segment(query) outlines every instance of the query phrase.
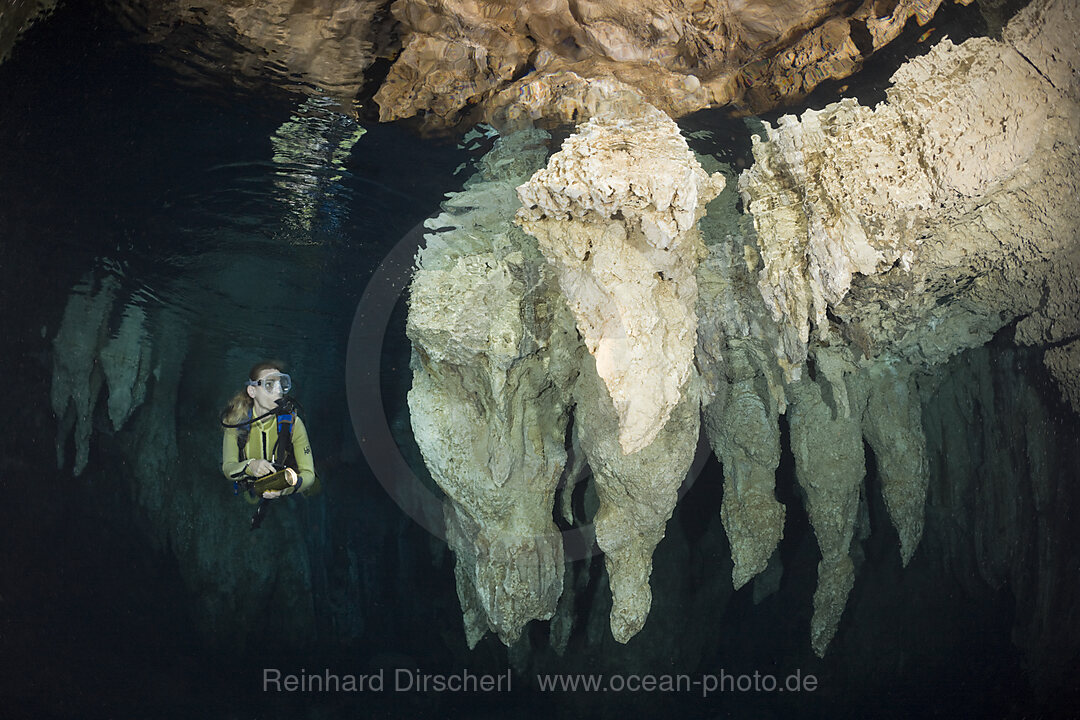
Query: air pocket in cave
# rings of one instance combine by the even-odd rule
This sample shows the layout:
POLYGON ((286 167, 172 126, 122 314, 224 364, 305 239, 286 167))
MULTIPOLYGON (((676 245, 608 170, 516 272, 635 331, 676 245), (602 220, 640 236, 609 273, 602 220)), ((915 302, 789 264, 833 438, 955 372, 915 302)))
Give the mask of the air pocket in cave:
POLYGON ((849 27, 850 37, 863 57, 869 56, 874 50, 873 39, 864 21, 860 20, 849 20, 849 27))

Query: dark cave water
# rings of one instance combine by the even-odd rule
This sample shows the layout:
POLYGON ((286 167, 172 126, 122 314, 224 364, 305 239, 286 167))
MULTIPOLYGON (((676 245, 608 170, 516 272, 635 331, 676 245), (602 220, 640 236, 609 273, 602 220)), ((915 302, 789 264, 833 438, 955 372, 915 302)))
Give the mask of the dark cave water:
MULTIPOLYGON (((0 534, 5 560, 0 578, 0 706, 9 718, 200 717, 651 717, 1024 717, 1036 712, 1067 717, 1076 682, 1050 699, 1036 697, 1022 654, 1010 639, 1017 607, 1007 587, 995 590, 954 580, 924 546, 904 570, 869 466, 871 532, 841 628, 823 661, 809 651, 808 630, 818 556, 786 453, 778 475, 778 495, 788 508, 780 589, 755 605, 751 586, 731 591, 728 549, 719 525, 721 467, 710 459, 678 508, 658 553, 653 582, 683 589, 657 599, 645 630, 625 648, 608 639, 592 647, 579 631, 561 660, 546 645, 546 623, 534 623, 526 634, 533 653, 507 693, 392 691, 394 669, 504 674, 511 665, 506 648, 490 636, 466 650, 453 576, 453 559, 389 500, 360 456, 345 399, 345 354, 352 318, 368 278, 391 246, 437 209, 443 193, 459 189, 478 150, 418 139, 401 127, 350 123, 315 103, 275 90, 184 84, 95 4, 68 4, 29 33, 0 71, 0 291, 9 418, 2 436, 0 534), (121 310, 137 306, 170 318, 170 336, 151 339, 178 348, 178 477, 196 493, 230 493, 220 477, 217 411, 252 362, 266 356, 289 359, 326 492, 290 517, 304 529, 315 617, 304 638, 288 633, 289 619, 272 606, 260 609, 267 629, 234 643, 229 633, 208 637, 195 609, 211 588, 188 587, 176 556, 139 508, 123 448, 136 434, 112 431, 100 403, 87 469, 73 477, 70 440, 64 470, 55 469, 56 420, 49 405, 55 335, 71 292, 87 278, 94 288, 112 283, 121 310), (797 693, 683 692, 540 693, 535 673, 589 672, 597 655, 611 673, 815 676, 816 690, 797 693), (386 674, 386 690, 366 693, 263 692, 264 667, 289 673, 386 674), (669 639, 698 636, 693 652, 669 639)), ((390 420, 412 460, 404 398, 410 379, 400 303, 384 345, 382 392, 390 420)), ((987 361, 1025 357, 1026 384, 1038 386, 1063 445, 1053 461, 1076 474, 1078 425, 1053 399, 1033 355, 999 338, 987 361)), ((586 566, 589 588, 606 592, 601 560, 586 566)), ((275 581, 286 589, 300 579, 284 574, 275 581)), ((247 506, 236 509, 235 522, 247 523, 247 506)))

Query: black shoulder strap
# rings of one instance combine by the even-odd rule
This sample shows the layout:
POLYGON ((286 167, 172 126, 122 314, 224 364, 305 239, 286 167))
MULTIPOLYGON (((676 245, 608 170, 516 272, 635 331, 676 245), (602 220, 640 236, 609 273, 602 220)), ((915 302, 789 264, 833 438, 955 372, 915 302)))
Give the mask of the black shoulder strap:
POLYGON ((278 437, 273 452, 274 461, 298 471, 298 465, 295 459, 292 440, 292 430, 295 419, 294 415, 290 413, 283 413, 277 416, 277 423, 278 437))
POLYGON ((251 431, 252 410, 250 408, 247 413, 248 422, 236 428, 237 430, 238 458, 241 461, 246 460, 246 444, 251 431))

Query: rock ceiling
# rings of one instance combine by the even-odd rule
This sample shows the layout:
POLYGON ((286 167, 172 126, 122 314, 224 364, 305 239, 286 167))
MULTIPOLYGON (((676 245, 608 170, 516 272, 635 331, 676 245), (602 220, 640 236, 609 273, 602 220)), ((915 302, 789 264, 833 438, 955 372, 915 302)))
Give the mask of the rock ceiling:
MULTIPOLYGON (((858 70, 865 58, 898 36, 909 21, 927 24, 943 0, 867 0, 860 4, 830 0, 667 0, 650 4, 621 0, 529 0, 525 2, 481 0, 107 0, 144 39, 170 47, 173 63, 186 72, 226 74, 238 80, 269 76, 298 90, 332 96, 348 105, 365 88, 383 121, 416 117, 428 130, 440 130, 483 119, 503 127, 522 114, 521 101, 530 115, 572 114, 573 103, 545 104, 544 99, 571 73, 585 79, 615 78, 638 91, 650 103, 674 117, 707 107, 730 106, 753 114, 798 100, 824 80, 843 78, 858 70)), ((14 42, 16 34, 56 0, 18 0, 0 15, 0 60, 14 42)))

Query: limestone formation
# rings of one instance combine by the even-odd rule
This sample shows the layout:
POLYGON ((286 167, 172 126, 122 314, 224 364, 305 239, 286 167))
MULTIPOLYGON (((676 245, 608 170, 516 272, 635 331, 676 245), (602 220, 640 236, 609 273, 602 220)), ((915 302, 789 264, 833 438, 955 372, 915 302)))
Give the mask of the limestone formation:
POLYGON ((385 3, 380 0, 312 0, 306 3, 289 0, 121 0, 116 3, 125 21, 148 40, 173 51, 172 64, 182 73, 215 77, 224 69, 231 73, 233 81, 254 83, 267 76, 292 90, 319 97, 333 97, 345 111, 353 111, 353 99, 364 81, 364 72, 390 44, 380 19, 385 3))
POLYGON ((824 80, 845 77, 860 68, 862 60, 898 36, 910 18, 924 25, 936 11, 941 1, 903 0, 886 4, 871 0, 854 7, 827 0, 802 0, 784 5, 709 0, 703 3, 672 0, 644 5, 626 0, 556 2, 533 0, 523 3, 399 0, 392 7, 403 34, 404 48, 376 96, 384 120, 422 115, 427 127, 452 126, 475 105, 489 122, 515 111, 514 106, 559 84, 568 73, 592 80, 614 78, 630 87, 673 118, 711 105, 740 104, 755 112, 799 99, 824 80))
MULTIPOLYGON (((846 100, 768 129, 768 142, 755 142, 756 165, 740 178, 740 188, 754 217, 761 262, 758 285, 782 332, 775 351, 789 378, 798 378, 807 354, 811 327, 818 342, 849 342, 866 358, 900 357, 918 365, 937 364, 963 348, 980 345, 1011 319, 1021 318, 1016 335, 1022 342, 1056 341, 1074 336, 1080 290, 1076 283, 1078 210, 1070 198, 1079 172, 1075 144, 1062 146, 1061 138, 1077 137, 1077 84, 1064 81, 1068 60, 1048 60, 1046 72, 1031 64, 1015 45, 976 38, 957 47, 943 40, 928 55, 910 61, 897 72, 886 102, 871 110, 846 100)), ((1048 3, 1048 8, 1018 15, 1010 33, 1052 58, 1075 58, 1076 51, 1050 30, 1068 22, 1067 3, 1048 3)))
POLYGON ((0 7, 0 65, 8 58, 20 36, 36 22, 53 11, 59 0, 9 0, 0 7))
POLYGON ((780 458, 780 434, 777 413, 761 383, 752 378, 727 385, 705 410, 706 429, 714 450, 724 465, 724 491, 721 516, 729 539, 734 566, 732 580, 736 590, 764 570, 783 534, 785 511, 774 495, 775 474, 780 458))
MULTIPOLYGON (((276 136, 275 161, 286 165, 315 158, 336 174, 358 133, 327 110, 354 97, 376 55, 393 63, 377 98, 384 119, 420 115, 428 127, 446 127, 473 113, 509 130, 540 123, 577 122, 574 133, 549 161, 546 133, 531 129, 502 136, 463 191, 449 196, 420 254, 410 291, 408 333, 413 345, 410 421, 430 472, 446 496, 444 514, 469 646, 490 630, 511 645, 531 619, 551 619, 550 644, 561 653, 579 631, 589 643, 626 642, 643 628, 653 604, 653 561, 692 459, 702 425, 724 467, 723 525, 728 535, 735 588, 755 579, 754 600, 779 587, 785 514, 774 488, 786 412, 799 489, 821 554, 810 629, 811 647, 822 656, 837 631, 855 577, 869 514, 864 475, 873 470, 906 566, 923 543, 960 574, 1016 593, 1019 641, 1037 660, 1043 647, 1064 666, 1076 645, 1051 622, 1075 607, 1075 583, 1059 539, 1076 535, 1064 483, 1045 470, 1056 440, 1035 387, 1006 392, 989 359, 972 360, 970 388, 936 369, 1015 323, 1015 340, 1035 347, 1074 409, 1080 410, 1080 217, 1080 67, 1075 38, 1078 10, 1068 0, 1034 0, 995 40, 943 41, 896 72, 886 101, 871 109, 849 99, 767 126, 754 143, 755 165, 737 180, 747 212, 736 211, 734 194, 691 153, 670 117, 727 101, 758 109, 802 96, 825 77, 843 77, 914 18, 924 24, 939 3, 919 0, 849 4, 807 0, 785 6, 713 1, 522 3, 398 0, 387 15, 385 2, 129 1, 129 17, 159 39, 203 28, 228 48, 228 66, 253 76, 270 69, 319 98, 276 136), (575 481, 587 464, 606 576, 569 571, 553 511, 574 525, 572 484, 555 510, 558 484, 575 481), (1002 405, 1038 429, 1013 442, 1001 428, 968 433, 971 416, 1000 414, 1002 405), (589 606, 587 622, 575 624, 576 601, 589 587, 612 598, 589 606), (1030 477, 997 483, 991 470, 1030 465, 1030 477), (922 404, 934 406, 929 450, 922 404), (931 534, 923 515, 931 477, 931 534), (877 463, 867 469, 864 440, 877 463)), ((76 475, 88 462, 95 409, 107 387, 109 421, 134 441, 133 491, 190 581, 217 576, 220 606, 207 625, 222 627, 267 597, 276 580, 247 545, 243 577, 220 551, 244 533, 199 510, 179 475, 175 410, 186 345, 170 332, 164 349, 145 342, 155 321, 138 306, 118 304, 120 285, 112 276, 89 275, 73 292, 54 340, 52 406, 59 420, 58 463, 65 465, 67 438, 74 432, 76 475), (127 422, 151 408, 158 422, 127 422)), ((275 564, 306 577, 299 520, 274 545, 275 564)), ((0 18, 0 57, 36 6, 9 2, 0 18)), ((311 220, 310 186, 277 186, 303 223, 311 220)), ((281 616, 314 619, 310 596, 292 594, 281 616)))
POLYGON ((677 502, 678 491, 694 459, 700 422, 698 396, 683 387, 681 399, 671 412, 667 421, 650 444, 635 453, 627 454, 622 447, 619 418, 590 354, 585 360, 574 390, 575 422, 580 423, 582 444, 593 472, 600 504, 595 519, 596 539, 604 555, 612 592, 611 631, 617 641, 625 643, 643 627, 652 604, 651 581, 653 552, 665 533, 665 527, 677 502))
MULTIPOLYGON (((854 578, 851 548, 863 474, 862 437, 873 447, 885 505, 899 534, 901 561, 908 563, 921 539, 929 473, 915 376, 964 349, 983 344, 1001 327, 1017 319, 1016 340, 1027 343, 1059 343, 1077 337, 1080 211, 1071 200, 1080 176, 1077 47, 1060 29, 1070 24, 1075 10, 1065 2, 1036 3, 1018 15, 999 42, 977 38, 957 47, 946 41, 898 70, 886 102, 871 110, 846 100, 796 118, 786 117, 753 145, 757 163, 740 177, 740 188, 754 221, 754 252, 747 252, 747 264, 757 272, 757 289, 781 332, 757 334, 758 342, 769 341, 788 380, 792 442, 799 480, 822 555, 811 630, 812 646, 821 655, 834 633, 854 578)), ((1046 361, 1066 389, 1076 382, 1068 344, 1049 350, 1046 361)), ((709 357, 739 358, 721 340, 709 357)), ((730 335, 731 312, 714 312, 730 335)), ((718 262, 715 266, 731 276, 732 262, 718 262)))
POLYGON ((1057 381, 1066 400, 1071 404, 1074 409, 1080 409, 1080 340, 1076 340, 1064 346, 1052 348, 1045 353, 1044 360, 1045 364, 1057 381))
POLYGON ((99 358, 109 391, 108 406, 110 419, 114 430, 119 430, 137 407, 141 405, 145 397, 147 383, 152 373, 152 343, 148 335, 145 310, 135 305, 130 305, 125 308, 121 324, 115 335, 100 349, 99 358))
POLYGON ((518 215, 522 227, 539 240, 539 247, 557 271, 561 291, 573 311, 577 326, 618 413, 619 441, 625 455, 646 448, 664 426, 690 378, 696 341, 696 266, 705 253, 696 225, 706 203, 723 189, 723 175, 708 176, 694 158, 671 119, 647 105, 636 116, 595 116, 565 143, 561 151, 518 192, 523 206, 518 215))
POLYGON ((53 341, 53 375, 51 391, 52 407, 58 421, 57 462, 60 469, 66 465, 65 449, 68 435, 73 432, 75 448, 73 471, 75 475, 81 475, 89 459, 94 414, 103 388, 107 393, 108 413, 113 429, 120 430, 136 408, 142 404, 153 371, 152 348, 144 310, 133 302, 124 307, 119 326, 114 330, 109 327, 119 285, 114 275, 91 272, 72 290, 61 324, 53 341))
POLYGON ((545 159, 545 134, 534 131, 501 139, 483 161, 481 173, 445 204, 446 212, 428 225, 450 229, 428 236, 428 244, 420 253, 410 292, 408 334, 414 345, 413 384, 408 401, 415 437, 435 481, 446 493, 447 539, 457 556, 457 580, 471 646, 490 628, 511 645, 529 620, 551 618, 562 591, 564 547, 552 518, 555 490, 566 461, 564 445, 568 414, 552 346, 563 341, 546 294, 552 281, 531 240, 512 224, 515 187, 545 159))
POLYGON ((1040 352, 1033 348, 986 348, 979 348, 952 359, 922 389, 927 412, 927 436, 933 459, 924 550, 970 593, 988 587, 1008 593, 1015 608, 1011 636, 1032 669, 1030 680, 1040 693, 1071 682, 1080 629, 1076 622, 1065 621, 1080 600, 1075 548, 1080 541, 1080 528, 1077 524, 1076 459, 1080 454, 1080 436, 1076 417, 1063 419, 1043 387, 1037 371, 1040 352))
MULTIPOLYGON (((539 243, 508 224, 519 204, 508 182, 522 183, 542 157, 536 130, 501 138, 464 191, 445 202, 446 212, 428 225, 451 230, 428 236, 412 283, 408 332, 414 346, 414 385, 409 397, 414 433, 434 480, 446 491, 448 539, 458 556, 457 576, 470 644, 490 626, 510 645, 530 618, 551 618, 562 589, 562 544, 552 522, 555 489, 567 460, 564 446, 571 403, 574 409, 575 478, 583 458, 591 469, 599 504, 595 519, 596 538, 605 555, 613 596, 610 624, 615 638, 624 643, 642 628, 649 611, 652 558, 697 447, 700 399, 693 362, 696 339, 696 267, 704 249, 695 227, 707 201, 723 186, 722 176, 709 177, 696 162, 671 119, 638 99, 635 115, 624 119, 595 117, 516 193, 526 200, 516 219, 539 243)), ((633 96, 627 88, 615 88, 624 100, 633 96)))
MULTIPOLYGON (((941 4, 941 0, 900 0, 885 3, 874 0, 861 3, 848 17, 834 15, 806 32, 789 46, 744 66, 739 77, 740 85, 747 88, 743 104, 757 112, 792 101, 808 93, 826 79, 842 79, 859 70, 865 58, 897 37, 913 19, 920 27, 929 23, 941 4)), ((957 0, 958 4, 968 5, 973 0, 957 0)))
MULTIPOLYGON (((734 105, 755 113, 798 100, 826 79, 843 78, 858 70, 865 59, 897 37, 910 19, 925 25, 938 9, 942 0, 865 0, 858 4, 829 0, 800 0, 783 4, 726 0, 669 0, 645 4, 624 0, 530 0, 523 2, 444 0, 117 0, 113 5, 127 24, 148 40, 170 49, 161 58, 186 75, 235 81, 252 84, 266 78, 294 92, 330 98, 351 113, 359 91, 369 82, 382 120, 416 117, 427 129, 446 130, 468 119, 498 123, 526 95, 559 86, 568 73, 590 80, 612 79, 631 87, 666 114, 676 118, 706 107, 734 105), (391 64, 385 77, 372 69, 379 58, 391 64)), ((7 18, 0 16, 0 56, 35 8, 56 3, 19 0, 7 18)))
MULTIPOLYGON (((106 262, 87 273, 72 290, 54 338, 51 403, 58 422, 57 467, 71 467, 74 475, 92 476, 94 494, 128 497, 158 554, 169 553, 189 593, 189 611, 210 647, 232 645, 268 632, 287 642, 309 642, 315 627, 312 559, 308 554, 311 534, 295 512, 272 512, 261 537, 253 538, 249 529, 250 506, 235 497, 228 481, 220 476, 221 431, 213 411, 191 398, 214 394, 224 402, 219 346, 189 358, 191 319, 174 307, 148 302, 144 290, 127 297, 117 267, 106 262), (66 450, 72 433, 75 445, 74 460, 66 450), (92 457, 100 464, 91 474, 87 464, 92 457), (270 617, 260 609, 268 607, 281 609, 270 617), (214 387, 209 393, 199 385, 204 382, 214 387), (293 581, 280 583, 279 573, 293 581)), ((191 297, 204 286, 186 285, 180 279, 175 286, 157 289, 167 296, 191 297)), ((249 351, 237 350, 239 368, 250 363, 249 351)))
POLYGON ((108 319, 113 307, 117 290, 116 280, 110 274, 100 279, 90 272, 74 289, 69 299, 59 328, 53 342, 53 379, 51 389, 51 404, 59 424, 57 443, 57 468, 65 467, 65 451, 68 435, 73 432, 75 449, 73 471, 75 475, 81 474, 89 459, 90 441, 93 425, 93 414, 105 378, 97 361, 98 355, 108 336, 108 319))
POLYGON ((921 416, 922 407, 910 366, 871 365, 863 375, 869 385, 867 406, 863 416, 863 434, 874 453, 883 498, 893 524, 899 534, 901 561, 906 566, 920 543, 924 524, 924 506, 929 478, 926 442, 921 416))
POLYGON ((854 568, 849 552, 854 533, 863 477, 865 472, 861 429, 857 417, 836 416, 824 400, 818 384, 805 380, 790 387, 795 400, 788 414, 791 426, 791 448, 795 459, 797 480, 804 493, 806 507, 822 557, 818 567, 818 584, 813 599, 814 611, 811 623, 811 646, 820 657, 835 633, 849 593, 854 583, 854 568))
POLYGON ((560 292, 572 310, 576 326, 590 355, 581 369, 574 389, 576 429, 595 479, 600 505, 595 521, 597 541, 604 553, 613 595, 611 630, 617 641, 625 642, 642 628, 651 605, 652 554, 675 505, 678 490, 693 459, 700 420, 693 357, 696 344, 696 268, 705 251, 696 227, 706 205, 723 187, 723 176, 705 174, 668 116, 643 103, 631 115, 593 117, 518 191, 523 204, 517 218, 534 237, 558 276, 560 292))
MULTIPOLYGON (((615 639, 626 640, 639 630, 650 605, 651 553, 671 512, 697 429, 696 397, 704 399, 707 432, 725 467, 724 522, 732 547, 733 581, 738 587, 766 569, 783 531, 784 508, 775 500, 772 477, 779 460, 778 413, 789 414, 797 473, 821 554, 810 644, 822 655, 835 633, 854 579, 853 546, 861 507, 865 513, 863 438, 873 447, 884 504, 899 535, 901 561, 908 563, 921 539, 929 470, 914 374, 984 340, 1011 318, 1028 312, 1017 333, 1033 342, 1071 337, 1076 211, 1063 200, 1076 164, 1075 150, 1048 152, 1056 138, 1071 131, 1072 85, 1057 88, 1007 44, 978 39, 957 47, 947 42, 897 72, 888 102, 870 110, 849 100, 781 122, 754 145, 757 164, 739 180, 753 228, 721 211, 705 220, 707 247, 696 236, 701 206, 717 189, 657 112, 637 108, 633 91, 612 81, 592 82, 566 72, 556 93, 541 87, 523 97, 517 117, 529 119, 547 112, 590 118, 520 191, 520 224, 537 238, 588 353, 570 387, 575 417, 575 437, 593 472, 598 499, 597 537, 608 567, 613 598, 610 622, 615 639), (1022 258, 1039 264, 1051 285, 1046 295, 1033 293, 1016 263, 1022 258), (1030 117, 1021 111, 1032 102, 1041 108, 1030 117), (1006 253, 1003 268, 990 261, 1006 253), (1035 201, 1046 211, 1028 212, 1035 201)), ((1037 32, 1010 31, 1035 48, 1037 32)), ((474 272, 460 259, 455 273, 474 272)))

